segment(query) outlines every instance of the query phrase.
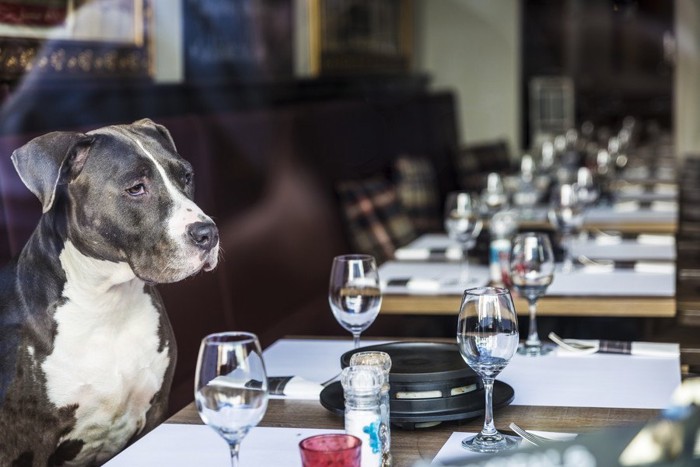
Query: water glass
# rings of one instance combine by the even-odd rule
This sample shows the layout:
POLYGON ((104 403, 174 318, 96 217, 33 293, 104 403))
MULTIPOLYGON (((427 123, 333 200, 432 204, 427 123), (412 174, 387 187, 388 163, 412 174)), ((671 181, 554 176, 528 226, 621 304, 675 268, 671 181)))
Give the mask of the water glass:
POLYGON ((483 428, 478 435, 463 440, 462 445, 469 450, 486 453, 493 453, 517 446, 518 442, 516 438, 498 433, 494 424, 492 399, 494 380, 505 367, 516 351, 519 339, 517 316, 511 296, 507 289, 488 287, 466 289, 461 302, 457 326, 457 341, 461 355, 466 362, 482 379, 485 393, 485 412, 483 428))
POLYGON ((482 228, 482 223, 479 201, 477 197, 465 192, 456 191, 448 193, 445 204, 445 210, 444 221, 445 229, 449 238, 460 246, 461 250, 460 273, 459 283, 465 286, 468 282, 469 278, 468 263, 468 250, 473 247, 482 228))
POLYGON ((257 425, 265 414, 268 402, 268 389, 266 371, 257 335, 244 332, 224 332, 206 336, 202 341, 198 357, 195 376, 195 403, 202 421, 226 440, 229 445, 231 462, 232 467, 237 467, 240 444, 251 428, 257 425))
POLYGON ((329 287, 329 303, 334 316, 341 326, 353 335, 354 348, 360 348, 360 334, 374 322, 380 310, 382 298, 378 270, 375 258, 371 255, 357 254, 335 256, 332 264, 329 287))
POLYGON ((549 238, 546 234, 533 232, 525 232, 515 236, 513 240, 510 258, 510 277, 511 283, 519 294, 527 300, 529 305, 529 331, 525 345, 520 348, 519 353, 534 356, 543 355, 550 352, 554 346, 543 344, 539 338, 536 319, 537 301, 544 294, 553 280, 555 267, 554 256, 549 238))

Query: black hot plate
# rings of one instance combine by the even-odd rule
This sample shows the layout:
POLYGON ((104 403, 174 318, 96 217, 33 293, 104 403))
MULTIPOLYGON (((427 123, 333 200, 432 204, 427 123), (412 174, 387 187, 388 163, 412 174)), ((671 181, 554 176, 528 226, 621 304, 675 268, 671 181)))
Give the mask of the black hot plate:
MULTIPOLYGON (((353 353, 363 351, 383 351, 389 354, 392 360, 392 367, 390 372, 391 422, 405 428, 413 428, 421 424, 475 418, 484 413, 484 393, 481 381, 473 370, 467 366, 460 354, 457 344, 422 342, 396 342, 392 343, 364 347, 344 353, 341 357, 341 367, 347 367, 353 353), (427 398, 396 398, 397 391, 424 391, 427 390, 440 390, 443 396, 427 398), (472 392, 451 396, 451 388, 474 385, 472 392)), ((338 415, 344 415, 344 396, 340 381, 325 387, 320 396, 321 403, 325 408, 338 415)), ((514 389, 503 382, 496 381, 494 386, 493 401, 494 409, 508 405, 514 398, 514 389)))

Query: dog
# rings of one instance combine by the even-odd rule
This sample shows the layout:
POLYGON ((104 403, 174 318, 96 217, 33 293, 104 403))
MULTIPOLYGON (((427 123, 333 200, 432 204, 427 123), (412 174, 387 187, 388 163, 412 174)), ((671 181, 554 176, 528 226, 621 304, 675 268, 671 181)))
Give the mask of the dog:
POLYGON ((176 357, 176 345, 171 327, 155 284, 175 282, 217 266, 220 238, 215 224, 193 201, 194 184, 192 166, 178 154, 168 129, 146 118, 130 124, 108 126, 85 133, 53 132, 36 138, 14 151, 11 159, 24 185, 41 200, 42 214, 37 227, 16 260, 3 269, 0 284, 0 466, 85 466, 102 464, 164 419, 176 357))

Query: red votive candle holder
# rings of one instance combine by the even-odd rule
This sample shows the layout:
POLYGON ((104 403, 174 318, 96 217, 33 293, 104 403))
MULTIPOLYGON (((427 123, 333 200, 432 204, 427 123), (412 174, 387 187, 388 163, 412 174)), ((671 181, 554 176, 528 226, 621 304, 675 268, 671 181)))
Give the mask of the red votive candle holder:
POLYGON ((362 442, 358 437, 347 434, 322 434, 309 437, 302 440, 299 444, 302 463, 303 467, 361 467, 361 446, 362 442))

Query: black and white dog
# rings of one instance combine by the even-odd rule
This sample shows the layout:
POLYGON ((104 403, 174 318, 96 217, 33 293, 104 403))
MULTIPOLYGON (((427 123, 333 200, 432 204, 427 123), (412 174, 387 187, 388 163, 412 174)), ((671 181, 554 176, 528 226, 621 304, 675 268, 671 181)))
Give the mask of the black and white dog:
POLYGON ((0 466, 100 465, 163 419, 176 357, 176 348, 170 324, 154 284, 177 281, 217 265, 220 239, 215 224, 193 201, 193 173, 190 164, 179 156, 166 128, 146 119, 127 125, 109 126, 85 133, 54 132, 36 138, 14 152, 11 158, 21 179, 42 203, 44 215, 16 261, 3 270, 0 283, 0 466))

